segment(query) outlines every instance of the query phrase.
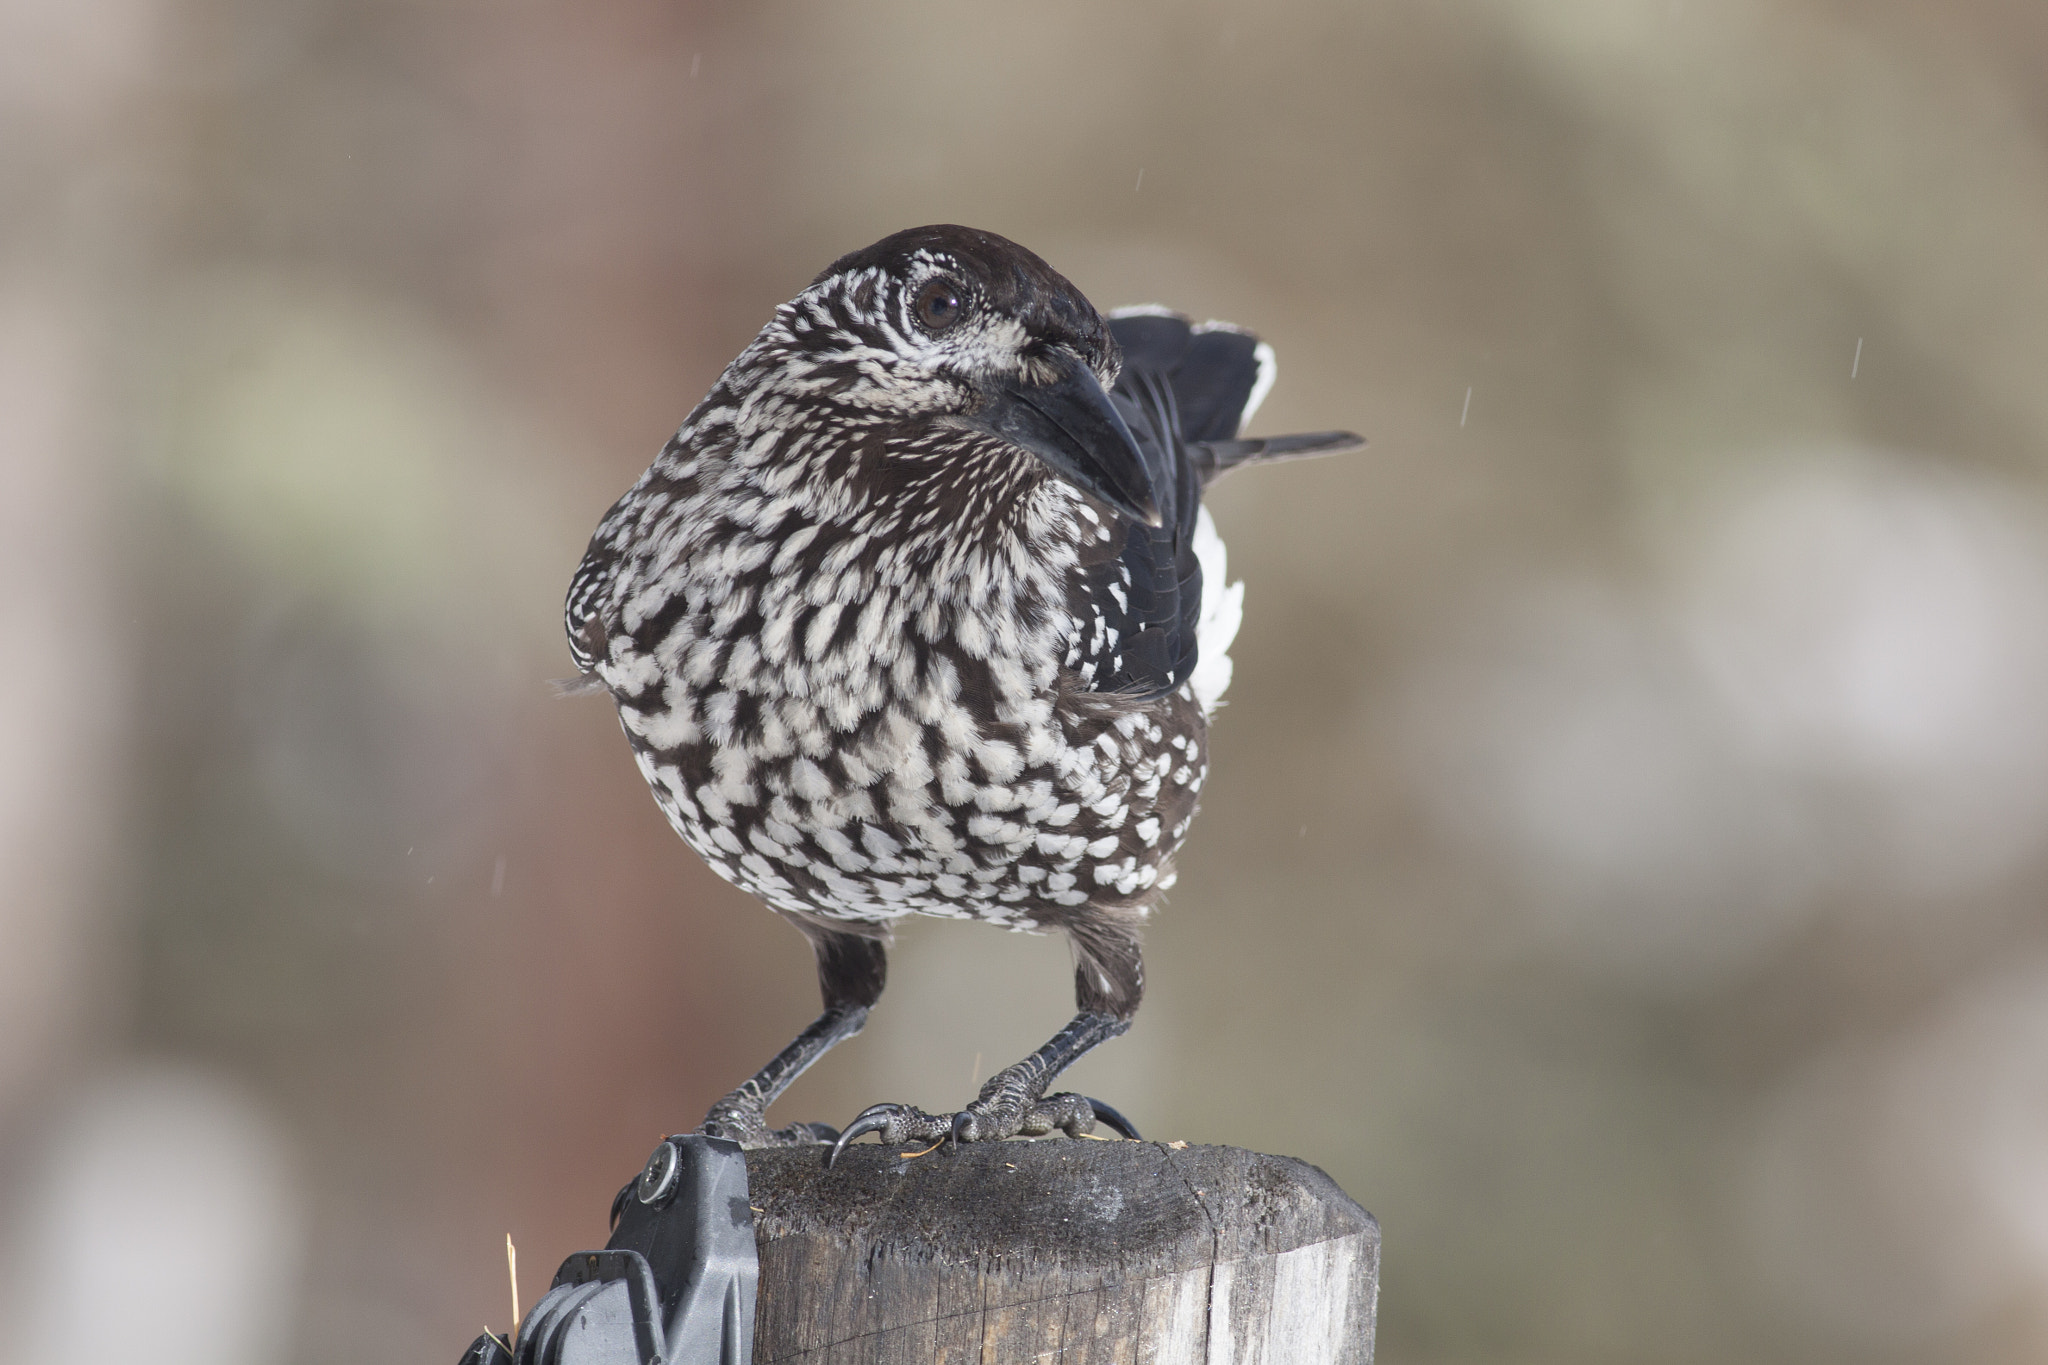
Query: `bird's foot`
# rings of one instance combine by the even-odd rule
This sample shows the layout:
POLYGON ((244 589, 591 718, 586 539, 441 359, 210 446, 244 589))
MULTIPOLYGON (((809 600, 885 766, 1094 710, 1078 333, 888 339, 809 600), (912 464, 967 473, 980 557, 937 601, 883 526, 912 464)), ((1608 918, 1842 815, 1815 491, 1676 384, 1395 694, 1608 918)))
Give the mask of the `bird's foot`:
POLYGON ((779 1129, 769 1129, 761 1108, 729 1095, 710 1110, 697 1130, 700 1134, 735 1141, 744 1149, 831 1144, 839 1137, 838 1131, 824 1123, 798 1123, 779 1129))
POLYGON ((1137 1129, 1120 1113, 1102 1102, 1069 1092, 1035 1098, 991 1086, 971 1105, 954 1115, 934 1115, 908 1105, 884 1102, 862 1112, 839 1134, 827 1159, 828 1168, 851 1141, 869 1132, 878 1134, 881 1144, 995 1141, 1014 1136, 1040 1137, 1059 1130, 1075 1138, 1090 1135, 1099 1120, 1126 1138, 1138 1139, 1137 1129))

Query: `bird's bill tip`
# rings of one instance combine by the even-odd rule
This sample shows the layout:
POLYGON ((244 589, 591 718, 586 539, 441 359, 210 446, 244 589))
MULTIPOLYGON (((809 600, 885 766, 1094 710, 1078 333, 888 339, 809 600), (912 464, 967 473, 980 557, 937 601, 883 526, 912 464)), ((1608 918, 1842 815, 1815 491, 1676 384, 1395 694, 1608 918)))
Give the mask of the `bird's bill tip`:
POLYGON ((1040 385, 1016 380, 1001 386, 970 421, 973 425, 1034 453, 1064 480, 1129 517, 1155 528, 1164 524, 1157 490, 1145 457, 1129 427, 1090 368, 1077 357, 1067 357, 1054 380, 1040 385))

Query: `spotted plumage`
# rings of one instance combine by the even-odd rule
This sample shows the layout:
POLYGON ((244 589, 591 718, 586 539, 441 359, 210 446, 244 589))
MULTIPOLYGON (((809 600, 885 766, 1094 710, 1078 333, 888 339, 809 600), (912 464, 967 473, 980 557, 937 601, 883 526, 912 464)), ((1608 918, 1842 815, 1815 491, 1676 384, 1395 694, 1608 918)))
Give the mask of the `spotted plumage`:
POLYGON ((1047 1081, 1083 1050, 1125 1029, 1143 991, 1137 928, 1171 878, 1207 770, 1206 721, 1227 684, 1242 587, 1224 585, 1224 551, 1199 497, 1206 480, 1243 461, 1354 445, 1348 434, 1240 442, 1237 432, 1272 378, 1271 352, 1244 332, 1148 309, 1106 319, 1038 257, 990 233, 940 226, 900 233, 837 262, 779 310, 600 525, 569 590, 566 625, 578 669, 612 695, 639 764, 670 823, 713 868, 798 925, 816 948, 827 1012, 789 1049, 711 1111, 705 1129, 752 1143, 822 1138, 817 1124, 769 1133, 764 1108, 812 1060, 858 1028, 882 988, 887 927, 909 913, 974 918, 1018 929, 1064 929, 1076 943, 1078 1018, 1044 1050, 1001 1074, 956 1117, 881 1105, 848 1130, 970 1138, 1088 1127, 1096 1107, 1071 1096, 1041 1097, 1047 1081))

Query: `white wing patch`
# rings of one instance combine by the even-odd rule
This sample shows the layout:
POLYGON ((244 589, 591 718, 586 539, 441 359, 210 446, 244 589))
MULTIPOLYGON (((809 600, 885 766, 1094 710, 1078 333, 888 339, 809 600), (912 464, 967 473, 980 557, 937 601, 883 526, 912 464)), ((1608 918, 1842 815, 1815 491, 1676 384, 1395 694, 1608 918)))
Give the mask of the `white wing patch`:
POLYGON ((1199 658, 1189 683, 1205 714, 1213 715, 1231 681, 1234 667, 1228 652, 1242 621, 1243 582, 1226 584, 1227 551, 1206 505, 1199 510, 1192 544, 1202 569, 1203 593, 1197 631, 1199 658))
POLYGON ((1261 340, 1254 351, 1257 370, 1254 386, 1240 417, 1238 435, 1249 424, 1270 391, 1277 375, 1277 364, 1274 352, 1270 345, 1261 340))

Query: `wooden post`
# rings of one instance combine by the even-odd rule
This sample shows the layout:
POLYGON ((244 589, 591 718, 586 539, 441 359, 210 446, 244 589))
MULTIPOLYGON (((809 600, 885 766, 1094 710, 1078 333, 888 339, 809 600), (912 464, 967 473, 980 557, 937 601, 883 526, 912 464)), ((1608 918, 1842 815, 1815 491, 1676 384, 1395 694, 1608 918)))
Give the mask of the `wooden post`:
POLYGON ((951 1146, 907 1159, 896 1147, 854 1146, 827 1172, 816 1148, 754 1151, 746 1155, 760 1262, 754 1349, 756 1365, 1024 1365, 1370 1365, 1376 1316, 1379 1232, 1376 1221, 1321 1171, 1302 1162, 1229 1148, 1143 1142, 1049 1140, 951 1146))

